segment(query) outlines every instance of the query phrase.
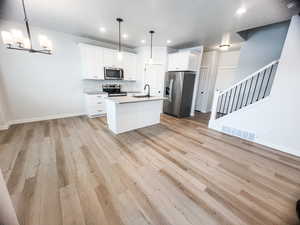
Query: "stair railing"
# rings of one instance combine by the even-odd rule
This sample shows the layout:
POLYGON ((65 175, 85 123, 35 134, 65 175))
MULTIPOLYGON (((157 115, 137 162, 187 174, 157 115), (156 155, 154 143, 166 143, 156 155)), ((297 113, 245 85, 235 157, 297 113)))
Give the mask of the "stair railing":
POLYGON ((216 119, 220 118, 238 110, 261 100, 265 98, 270 94, 279 61, 280 60, 276 60, 247 77, 229 88, 223 91, 217 90, 215 94, 213 105, 211 118, 216 119))

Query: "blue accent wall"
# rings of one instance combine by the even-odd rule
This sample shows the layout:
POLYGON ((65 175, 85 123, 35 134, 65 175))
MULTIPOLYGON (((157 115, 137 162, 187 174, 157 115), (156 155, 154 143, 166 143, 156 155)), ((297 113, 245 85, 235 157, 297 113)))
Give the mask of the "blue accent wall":
POLYGON ((266 26, 246 31, 243 35, 246 35, 247 39, 242 46, 240 54, 239 62, 235 76, 235 81, 237 82, 250 75, 271 62, 280 58, 283 47, 287 34, 290 22, 289 20, 285 22, 279 23, 266 26))

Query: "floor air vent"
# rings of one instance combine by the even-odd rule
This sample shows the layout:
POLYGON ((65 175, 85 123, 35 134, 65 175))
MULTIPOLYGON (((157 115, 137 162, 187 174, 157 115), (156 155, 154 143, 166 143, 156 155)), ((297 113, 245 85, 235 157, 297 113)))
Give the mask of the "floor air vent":
POLYGON ((224 126, 223 125, 222 130, 223 132, 230 135, 242 138, 242 139, 251 140, 249 141, 254 141, 256 137, 255 133, 250 132, 241 130, 235 128, 224 126))

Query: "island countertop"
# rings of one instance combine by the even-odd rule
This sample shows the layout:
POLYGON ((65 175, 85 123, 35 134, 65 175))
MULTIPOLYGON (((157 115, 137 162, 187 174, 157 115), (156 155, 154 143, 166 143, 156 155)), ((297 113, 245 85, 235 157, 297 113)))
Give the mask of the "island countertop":
POLYGON ((104 99, 115 102, 117 104, 118 104, 135 103, 140 102, 153 101, 157 101, 164 100, 167 98, 161 97, 154 97, 156 96, 150 97, 139 97, 127 96, 124 96, 120 97, 107 97, 104 99))

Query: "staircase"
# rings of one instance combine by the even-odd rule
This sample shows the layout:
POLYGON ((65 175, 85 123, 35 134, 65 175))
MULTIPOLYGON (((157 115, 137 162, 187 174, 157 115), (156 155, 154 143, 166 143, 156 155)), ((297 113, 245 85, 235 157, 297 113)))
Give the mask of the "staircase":
POLYGON ((279 62, 280 61, 276 60, 249 76, 244 79, 231 87, 223 91, 217 91, 215 95, 214 104, 212 114, 213 119, 218 119, 228 115, 243 108, 253 104, 269 96, 271 91, 277 68, 279 62))

